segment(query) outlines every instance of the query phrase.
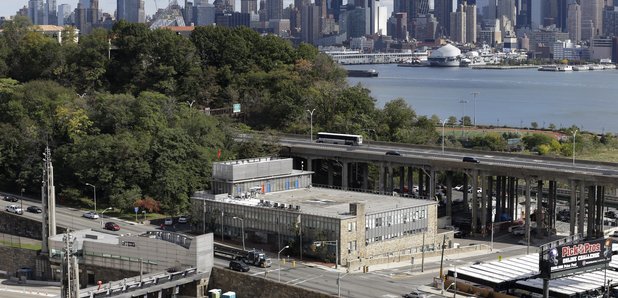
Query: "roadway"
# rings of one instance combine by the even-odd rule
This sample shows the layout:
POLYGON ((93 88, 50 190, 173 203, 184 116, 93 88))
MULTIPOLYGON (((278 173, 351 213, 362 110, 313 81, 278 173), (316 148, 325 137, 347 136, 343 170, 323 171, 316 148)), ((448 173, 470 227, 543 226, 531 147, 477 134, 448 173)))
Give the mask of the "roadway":
POLYGON ((520 175, 522 179, 527 176, 536 176, 547 180, 576 179, 584 181, 591 181, 609 185, 618 185, 618 164, 578 160, 574 163, 569 159, 546 158, 539 156, 484 151, 462 150, 453 150, 447 149, 443 153, 441 147, 417 146, 405 144, 378 142, 367 142, 360 146, 338 145, 312 142, 306 138, 286 136, 279 139, 280 146, 288 147, 291 155, 297 154, 301 156, 332 158, 339 158, 357 161, 365 161, 370 162, 381 161, 397 163, 404 165, 431 165, 438 169, 458 170, 471 169, 479 169, 487 172, 509 176, 520 175), (463 157, 473 157, 479 160, 479 164, 462 162, 463 157), (385 155, 386 151, 398 151, 402 156, 385 155))

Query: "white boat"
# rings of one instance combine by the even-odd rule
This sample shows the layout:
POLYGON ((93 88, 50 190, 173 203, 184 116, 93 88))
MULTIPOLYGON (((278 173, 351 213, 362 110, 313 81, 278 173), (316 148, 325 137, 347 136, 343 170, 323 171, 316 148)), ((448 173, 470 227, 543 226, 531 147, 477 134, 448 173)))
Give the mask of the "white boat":
POLYGON ((589 66, 587 65, 577 65, 572 67, 572 69, 575 71, 585 71, 589 70, 589 66))
POLYGON ((537 70, 542 71, 547 71, 562 72, 571 71, 573 70, 572 66, 568 65, 544 65, 546 66, 542 66, 537 70))
POLYGON ((562 71, 564 72, 568 71, 572 71, 573 69, 571 65, 558 65, 558 71, 562 71))
POLYGON ((602 70, 604 69, 603 66, 599 65, 595 65, 597 64, 593 65, 590 65, 589 68, 591 70, 602 70))

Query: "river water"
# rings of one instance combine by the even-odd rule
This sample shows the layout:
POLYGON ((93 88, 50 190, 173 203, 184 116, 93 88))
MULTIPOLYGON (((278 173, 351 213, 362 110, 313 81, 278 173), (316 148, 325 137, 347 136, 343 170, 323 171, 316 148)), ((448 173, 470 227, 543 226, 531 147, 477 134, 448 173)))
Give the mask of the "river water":
POLYGON ((392 64, 381 64, 377 65, 358 65, 344 66, 348 69, 376 69, 379 73, 379 77, 369 78, 348 78, 348 82, 352 85, 359 83, 371 90, 371 94, 377 101, 377 106, 382 107, 387 102, 401 96, 420 115, 437 115, 443 119, 453 115, 459 119, 464 114, 476 119, 476 124, 499 125, 507 125, 513 127, 529 127, 531 122, 537 122, 540 127, 547 127, 552 122, 557 128, 575 125, 586 131, 618 133, 618 70, 604 70, 576 72, 542 72, 535 69, 486 70, 466 68, 403 67, 392 64), (478 92, 475 101, 472 92, 478 92))

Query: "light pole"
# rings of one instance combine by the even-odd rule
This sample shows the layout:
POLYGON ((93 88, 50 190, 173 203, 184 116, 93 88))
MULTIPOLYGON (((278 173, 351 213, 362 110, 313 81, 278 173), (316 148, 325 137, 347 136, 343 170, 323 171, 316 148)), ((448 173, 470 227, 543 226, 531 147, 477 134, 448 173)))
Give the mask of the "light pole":
POLYGON ((465 100, 461 100, 458 102, 462 104, 462 116, 461 120, 462 132, 462 138, 464 134, 464 127, 465 121, 464 123, 465 111, 465 104, 468 102, 465 100))
POLYGON ((100 224, 101 222, 101 226, 103 226, 103 214, 107 211, 109 211, 113 209, 113 207, 109 207, 104 210, 102 212, 100 217, 101 219, 100 224))
POLYGON ((233 219, 236 219, 241 221, 241 228, 242 238, 243 250, 246 251, 245 245, 245 241, 244 226, 244 219, 239 217, 234 216, 233 219))
POLYGON ((283 247, 278 253, 278 257, 277 258, 279 264, 278 275, 278 279, 279 283, 281 281, 280 276, 281 269, 280 254, 282 251, 290 247, 288 246, 283 247))
POLYGON ((331 241, 327 241, 321 240, 319 241, 314 241, 314 243, 317 247, 318 245, 323 243, 329 245, 335 245, 335 252, 336 256, 335 265, 335 269, 339 268, 338 267, 339 254, 338 241, 338 240, 331 241))
POLYGON ((90 186, 93 188, 94 198, 94 212, 96 215, 97 211, 97 203, 96 190, 96 186, 89 183, 85 183, 85 185, 90 186))
POLYGON ((445 124, 447 120, 448 119, 444 119, 442 122, 442 154, 444 154, 445 150, 445 124))
POLYGON ((572 164, 575 165, 575 157, 576 141, 576 135, 578 131, 576 128, 573 133, 573 145, 572 160, 572 164))
POLYGON ((312 122, 313 114, 316 109, 315 108, 311 110, 305 110, 310 113, 310 137, 312 143, 313 141, 313 137, 312 122))
POLYGON ((476 128, 476 96, 480 94, 480 93, 481 92, 475 91, 471 93, 473 96, 473 110, 474 108, 473 117, 473 124, 476 128))
POLYGON ((20 206, 23 213, 23 192, 26 190, 23 188, 21 188, 20 202, 20 206))

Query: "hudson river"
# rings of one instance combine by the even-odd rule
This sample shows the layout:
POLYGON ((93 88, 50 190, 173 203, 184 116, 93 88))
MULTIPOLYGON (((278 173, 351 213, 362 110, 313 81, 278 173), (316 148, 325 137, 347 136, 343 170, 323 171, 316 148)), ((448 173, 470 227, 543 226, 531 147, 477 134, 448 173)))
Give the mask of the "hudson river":
POLYGON ((541 72, 536 69, 482 70, 467 68, 400 67, 394 64, 382 64, 378 65, 355 65, 345 66, 346 69, 376 69, 380 76, 373 78, 364 78, 352 77, 348 78, 349 85, 361 84, 371 90, 371 94, 377 101, 377 106, 382 107, 387 102, 401 96, 420 115, 437 115, 443 119, 453 115, 459 119, 464 113, 472 118, 476 115, 476 124, 507 125, 513 127, 530 127, 530 122, 537 122, 539 127, 548 126, 551 122, 559 128, 575 125, 586 131, 618 133, 618 70, 603 70, 576 72, 541 72), (475 102, 472 92, 478 92, 475 102))

